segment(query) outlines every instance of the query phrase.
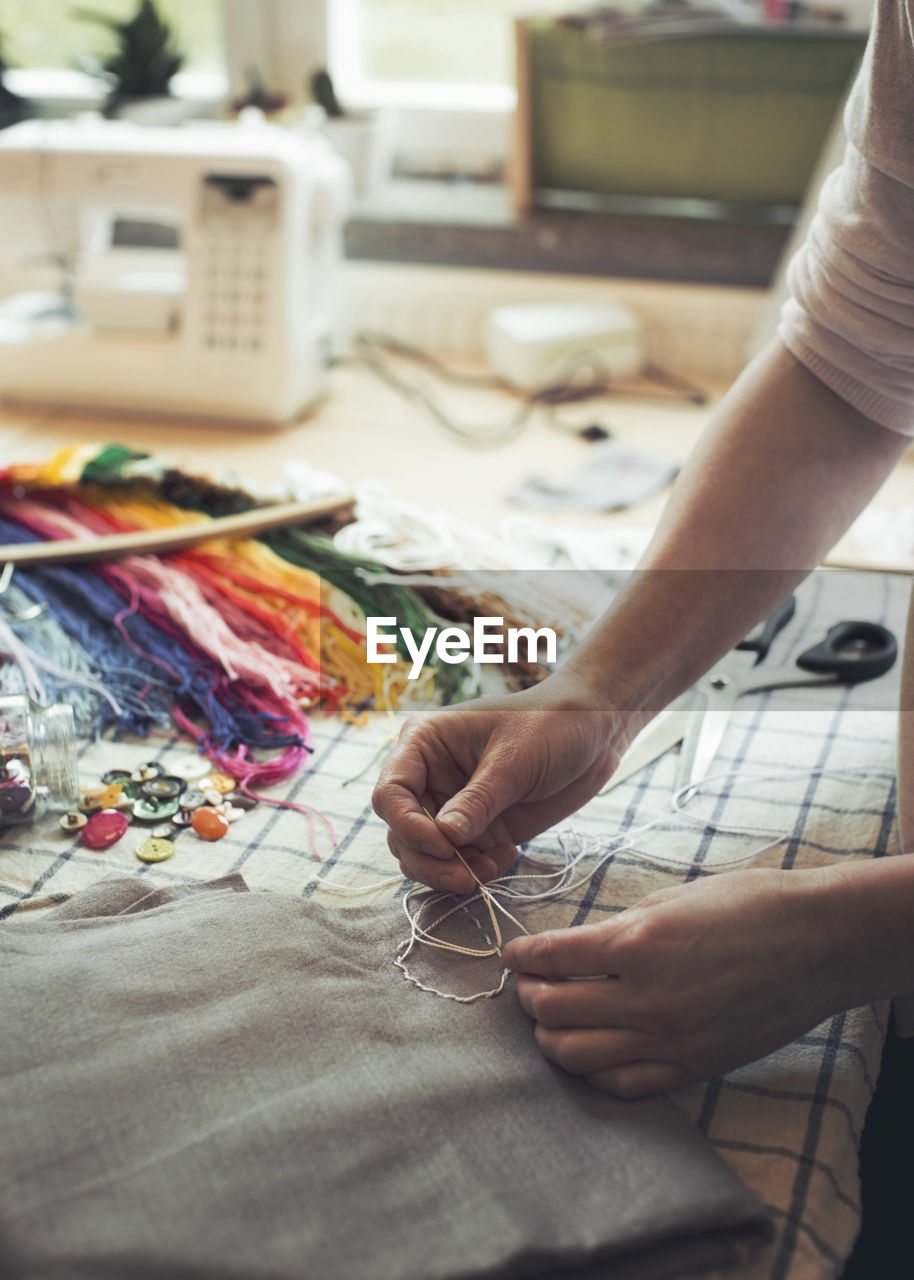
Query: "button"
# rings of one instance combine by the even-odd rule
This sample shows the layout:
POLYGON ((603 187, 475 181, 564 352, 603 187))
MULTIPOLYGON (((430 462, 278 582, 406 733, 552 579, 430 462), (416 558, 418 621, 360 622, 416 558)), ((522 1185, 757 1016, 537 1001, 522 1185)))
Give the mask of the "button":
POLYGON ((157 777, 163 775, 165 771, 163 765, 157 762, 148 762, 142 765, 131 774, 131 778, 135 781, 140 782, 145 782, 157 777))
POLYGON ((191 825, 192 815, 188 810, 182 810, 173 815, 171 822, 172 826, 179 828, 183 828, 191 825))
POLYGON ((230 776, 220 772, 212 772, 202 778, 198 784, 199 788, 204 791, 212 790, 224 795, 235 790, 236 786, 235 780, 230 776))
POLYGON ((82 813, 88 815, 98 812, 105 808, 113 808, 121 794, 121 789, 118 784, 116 792, 114 787, 96 787, 85 790, 81 795, 77 805, 78 810, 82 813))
POLYGON ((216 841, 225 836, 229 829, 229 822, 224 813, 210 806, 205 806, 194 811, 191 822, 194 832, 203 839, 210 841, 216 841))
POLYGON ((152 828, 150 835, 155 838, 162 839, 172 839, 176 833, 176 827, 174 822, 165 822, 152 828))
POLYGON ((141 798, 134 803, 132 811, 134 818, 143 821, 161 822, 172 817, 179 810, 180 802, 178 798, 162 800, 156 800, 141 798))
POLYGON ((212 772, 211 762, 203 756, 195 755, 186 755, 168 761, 168 767, 171 775, 188 780, 194 780, 204 777, 212 772))
POLYGON ((163 775, 147 780, 141 784, 142 795, 147 798, 155 800, 162 799, 172 799, 180 796, 186 788, 186 782, 182 778, 163 775))
POLYGON ((59 820, 59 824, 62 829, 66 831, 73 831, 81 829, 86 825, 88 820, 85 815, 77 811, 71 811, 61 816, 59 820))
POLYGON ((117 782, 121 783, 125 780, 130 779, 131 775, 129 770, 117 769, 111 769, 102 774, 101 780, 106 786, 117 782))
POLYGON ((101 809, 111 809, 119 807, 121 801, 123 796, 123 787, 118 781, 109 785, 102 791, 98 794, 98 798, 101 802, 101 809))
POLYGON ((230 800, 232 807, 246 811, 250 811, 258 806, 259 802, 257 799, 242 792, 232 793, 230 800))
POLYGON ((203 792, 207 804, 212 807, 220 807, 223 801, 224 797, 219 791, 212 789, 208 789, 203 792))
POLYGON ((244 810, 229 803, 225 803, 221 808, 221 810, 231 825, 245 816, 244 810))
POLYGON ((79 812, 87 815, 101 810, 102 806, 97 797, 101 794, 102 788, 98 788, 93 791, 81 793, 77 803, 77 807, 79 812))
POLYGON ((146 863, 155 863, 164 861, 172 857, 175 851, 175 845, 171 840, 154 836, 145 840, 136 848, 135 852, 138 859, 146 863))
POLYGON ((125 834, 130 822, 124 813, 111 809, 107 809, 94 814, 88 819, 81 831, 81 841, 87 847, 94 850, 104 850, 114 845, 125 834))
POLYGON ((14 779, 9 781, 5 781, 0 789, 0 817, 5 817, 26 812, 34 801, 34 793, 30 785, 26 782, 14 779))
POLYGON ((207 798, 202 791, 196 788, 192 788, 185 791, 180 798, 180 807, 185 811, 191 811, 209 803, 207 798))

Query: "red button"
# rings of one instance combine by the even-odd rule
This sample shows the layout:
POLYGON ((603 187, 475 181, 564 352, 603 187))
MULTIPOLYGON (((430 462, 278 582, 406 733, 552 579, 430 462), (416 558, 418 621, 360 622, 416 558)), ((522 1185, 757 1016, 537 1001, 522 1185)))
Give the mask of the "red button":
POLYGON ((89 818, 81 832, 81 842, 92 850, 104 850, 114 845, 125 833, 129 825, 129 819, 124 813, 114 809, 104 809, 89 818))

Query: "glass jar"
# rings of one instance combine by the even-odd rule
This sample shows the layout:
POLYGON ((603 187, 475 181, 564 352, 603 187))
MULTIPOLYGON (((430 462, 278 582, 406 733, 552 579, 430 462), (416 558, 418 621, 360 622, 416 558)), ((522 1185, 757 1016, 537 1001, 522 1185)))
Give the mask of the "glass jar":
POLYGON ((66 703, 43 708, 26 695, 1 695, 0 700, 0 827, 31 821, 48 811, 62 812, 75 806, 79 793, 75 722, 72 708, 66 703))

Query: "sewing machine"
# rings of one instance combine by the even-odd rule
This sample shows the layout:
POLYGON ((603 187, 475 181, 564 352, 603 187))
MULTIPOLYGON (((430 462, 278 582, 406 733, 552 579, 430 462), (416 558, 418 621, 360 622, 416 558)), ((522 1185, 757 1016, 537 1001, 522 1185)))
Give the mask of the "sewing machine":
POLYGON ((341 326, 341 224, 348 193, 348 171, 323 140, 268 125, 201 124, 182 128, 150 128, 93 118, 63 122, 29 121, 0 133, 0 398, 21 402, 161 413, 274 425, 290 420, 321 394, 332 340, 341 326))

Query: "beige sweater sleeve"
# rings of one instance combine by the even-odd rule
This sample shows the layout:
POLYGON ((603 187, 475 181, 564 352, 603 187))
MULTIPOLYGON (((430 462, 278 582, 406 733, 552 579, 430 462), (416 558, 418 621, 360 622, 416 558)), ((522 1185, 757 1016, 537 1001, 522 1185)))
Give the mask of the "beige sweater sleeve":
POLYGON ((878 0, 873 32, 846 114, 848 143, 843 164, 826 180, 806 243, 790 264, 788 279, 791 295, 784 307, 778 332, 786 347, 825 384, 875 422, 903 434, 914 436, 914 0, 878 0))

